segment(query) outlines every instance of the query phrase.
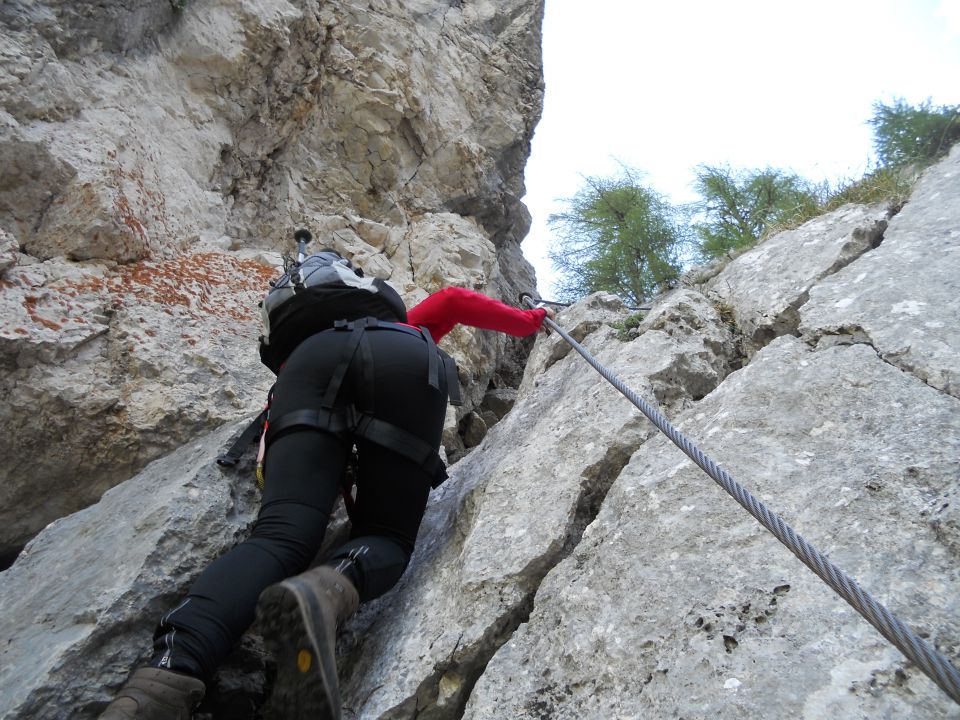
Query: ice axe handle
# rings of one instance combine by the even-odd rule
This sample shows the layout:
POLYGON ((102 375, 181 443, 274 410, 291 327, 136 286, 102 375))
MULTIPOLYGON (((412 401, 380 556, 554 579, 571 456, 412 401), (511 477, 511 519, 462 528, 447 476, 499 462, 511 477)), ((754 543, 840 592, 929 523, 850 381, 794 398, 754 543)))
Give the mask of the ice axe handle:
POLYGON ((294 233, 294 238, 298 245, 298 263, 302 263, 306 256, 306 248, 312 239, 312 235, 307 229, 299 229, 294 233))

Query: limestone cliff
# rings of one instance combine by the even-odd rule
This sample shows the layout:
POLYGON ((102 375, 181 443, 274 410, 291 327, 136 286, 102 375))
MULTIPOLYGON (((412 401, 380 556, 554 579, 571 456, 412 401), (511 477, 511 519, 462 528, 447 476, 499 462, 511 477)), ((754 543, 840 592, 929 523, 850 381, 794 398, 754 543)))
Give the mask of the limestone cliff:
MULTIPOLYGON (((397 589, 361 610, 341 640, 341 669, 347 718, 805 717, 960 717, 959 708, 714 485, 558 338, 538 339, 515 406, 453 470, 431 501, 413 563, 397 589)), ((748 251, 705 284, 683 287, 657 300, 632 339, 610 327, 628 313, 614 298, 596 295, 562 313, 558 321, 634 389, 666 411, 703 449, 945 654, 960 657, 960 524, 958 520, 960 405, 957 388, 960 255, 960 147, 922 177, 908 205, 891 218, 885 208, 846 207, 748 251)), ((202 566, 241 536, 255 513, 256 493, 247 473, 223 473, 209 459, 235 428, 227 427, 171 454, 107 494, 99 504, 52 524, 3 576, 0 598, 6 628, 0 673, 4 718, 90 717, 146 650, 154 618, 184 590, 202 566)), ((255 627, 221 673, 203 709, 207 717, 252 717, 269 685, 255 627)))
MULTIPOLYGON (((297 227, 310 227, 320 244, 349 253, 366 271, 388 278, 411 304, 447 283, 466 286, 508 299, 533 286, 533 273, 518 249, 530 221, 521 203, 522 172, 542 101, 539 30, 543 2, 320 2, 316 0, 43 0, 11 0, 0 5, 0 318, 0 418, 8 431, 0 439, 0 559, 52 520, 83 507, 156 457, 223 423, 257 410, 272 379, 255 354, 258 300, 297 227)), ((465 410, 449 419, 448 450, 461 452, 456 426, 490 388, 520 379, 505 339, 462 330, 452 339, 469 397, 465 410)))
MULTIPOLYGON (((740 508, 558 337, 537 338, 513 407, 451 471, 451 478, 433 494, 413 562, 398 587, 361 610, 340 639, 340 668, 346 718, 687 718, 960 717, 960 709, 740 508)), ((696 277, 655 301, 636 331, 626 335, 611 326, 630 314, 615 298, 597 294, 561 313, 557 321, 754 493, 946 655, 960 662, 960 221, 960 147, 924 174, 904 208, 848 206, 766 241, 709 277, 696 277)), ((247 467, 223 472, 211 460, 243 422, 238 420, 182 444, 103 496, 98 503, 55 521, 34 539, 0 580, 0 718, 91 718, 147 652, 153 625, 208 561, 243 537, 256 513, 257 492, 247 467)), ((493 288, 515 248, 477 208, 450 207, 401 219, 346 213, 308 219, 339 232, 372 264, 391 259, 394 278, 432 278, 422 267, 493 288)), ((227 3, 191 3, 183 16, 147 13, 153 4, 113 4, 118 29, 85 22, 83 12, 50 3, 23 31, 55 39, 49 50, 61 63, 90 63, 89 48, 127 58, 123 49, 186 32, 192 12, 224 12, 227 3)), ((442 4, 376 5, 387 35, 417 11, 414 36, 450 37, 452 23, 490 39, 487 60, 535 27, 536 15, 488 13, 492 4, 442 4)), ((197 718, 253 718, 270 687, 270 668, 254 626, 219 674, 197 718)), ((62 378, 60 366, 87 363, 84 348, 112 347, 113 319, 103 334, 69 349, 68 334, 8 341, 26 356, 16 391, 59 398, 34 377, 62 378)), ((56 270, 64 280, 102 271, 106 286, 132 281, 131 265, 24 258, 19 228, 0 257, 17 259, 5 275, 56 270)), ((296 27, 289 4, 251 1, 205 29, 210 32, 255 9, 265 27, 296 27)), ((476 377, 495 372, 481 360, 497 340, 477 332, 472 345, 454 344, 476 377)), ((194 251, 140 260, 154 278, 163 262, 200 262, 194 251)), ((218 263, 258 263, 258 251, 213 250, 218 263)), ((247 296, 209 285, 220 306, 242 308, 247 296)), ((172 392, 173 382, 145 372, 145 394, 172 392)), ((237 378, 235 353, 225 351, 224 378, 237 378)), ((362 42, 376 59, 390 54, 369 35, 362 42)), ((137 431, 143 439, 162 434, 163 423, 137 431)), ((357 14, 357 7, 330 3, 322 7, 357 14)), ((39 313, 40 300, 10 305, 39 313)), ((431 286, 425 284, 406 291, 411 299, 431 286)), ((212 68, 230 64, 205 55, 212 68)))

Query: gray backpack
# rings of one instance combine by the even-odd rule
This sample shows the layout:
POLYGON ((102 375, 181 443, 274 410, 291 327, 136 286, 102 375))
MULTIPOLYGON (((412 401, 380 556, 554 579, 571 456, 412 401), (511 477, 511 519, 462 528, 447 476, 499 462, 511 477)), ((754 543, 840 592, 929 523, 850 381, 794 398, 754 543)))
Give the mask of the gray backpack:
POLYGON ((271 282, 271 287, 260 304, 263 327, 262 342, 265 346, 270 344, 271 324, 277 320, 277 311, 297 294, 309 288, 332 287, 352 287, 367 290, 373 293, 379 292, 372 278, 365 278, 361 269, 354 267, 348 260, 332 250, 324 250, 306 257, 300 252, 300 259, 295 261, 292 257, 285 258, 285 272, 277 279, 271 282))

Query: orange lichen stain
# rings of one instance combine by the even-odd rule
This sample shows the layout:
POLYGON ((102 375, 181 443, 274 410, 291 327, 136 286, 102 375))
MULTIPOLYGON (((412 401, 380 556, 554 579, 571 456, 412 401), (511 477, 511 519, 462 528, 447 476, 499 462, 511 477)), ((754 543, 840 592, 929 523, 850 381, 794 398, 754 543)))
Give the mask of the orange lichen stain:
POLYGON ((61 325, 49 319, 42 316, 37 309, 39 298, 35 296, 26 296, 22 302, 29 316, 33 322, 54 331, 58 331, 62 329, 61 325))
MULTIPOLYGON (((23 300, 23 306, 32 322, 53 331, 62 331, 64 324, 88 324, 82 304, 78 305, 76 298, 99 296, 100 302, 118 310, 127 307, 135 312, 134 320, 143 325, 150 324, 143 307, 148 304, 180 321, 198 320, 207 325, 206 335, 218 335, 237 326, 248 326, 258 318, 257 302, 275 274, 273 270, 256 262, 214 252, 185 253, 162 259, 147 259, 117 268, 105 277, 89 275, 83 278, 55 281, 44 286, 42 295, 27 295, 23 300), (221 321, 218 326, 210 327, 210 321, 221 321)), ((0 280, 2 287, 13 287, 12 283, 0 280)), ((196 344, 196 339, 184 338, 191 346, 196 344)), ((151 337, 156 337, 156 331, 144 330, 151 337)), ((30 334, 27 330, 20 328, 18 334, 30 334)))
MULTIPOLYGON (((147 303, 157 306, 168 315, 203 320, 212 318, 247 323, 257 318, 256 298, 263 292, 275 274, 274 270, 251 260, 244 260, 216 252, 186 253, 166 259, 146 259, 122 267, 117 273, 102 279, 93 277, 82 280, 63 283, 57 290, 84 293, 109 294, 113 302, 125 305, 142 305, 147 303)), ((136 319, 143 324, 147 320, 139 314, 136 319)))
POLYGON ((30 334, 29 333, 26 329, 22 328, 17 328, 13 331, 19 334, 26 335, 30 334))

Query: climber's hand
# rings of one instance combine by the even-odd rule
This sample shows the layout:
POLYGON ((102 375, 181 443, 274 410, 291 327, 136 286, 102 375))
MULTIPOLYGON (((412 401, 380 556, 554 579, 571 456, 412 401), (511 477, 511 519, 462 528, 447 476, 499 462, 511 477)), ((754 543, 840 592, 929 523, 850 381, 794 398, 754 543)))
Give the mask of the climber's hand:
MULTIPOLYGON (((556 318, 556 313, 553 309, 548 307, 544 307, 546 317, 552 320, 556 318)), ((549 327, 545 323, 541 323, 540 330, 545 334, 550 334, 549 327)))

